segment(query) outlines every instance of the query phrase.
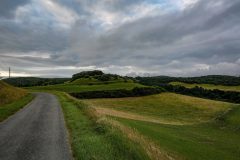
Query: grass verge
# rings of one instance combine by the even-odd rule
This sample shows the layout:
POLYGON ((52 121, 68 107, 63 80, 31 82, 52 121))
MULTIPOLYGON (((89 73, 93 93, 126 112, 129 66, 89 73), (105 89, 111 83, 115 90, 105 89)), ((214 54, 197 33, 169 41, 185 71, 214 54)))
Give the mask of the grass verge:
POLYGON ((138 160, 143 159, 141 160, 149 159, 147 155, 139 145, 134 142, 130 141, 126 136, 121 133, 121 131, 114 127, 105 123, 101 123, 101 122, 85 105, 79 101, 76 101, 67 96, 66 94, 57 92, 59 93, 55 93, 58 97, 62 106, 65 118, 66 123, 71 136, 71 144, 74 158, 78 160, 127 160, 125 159, 132 160, 138 160))
POLYGON ((8 104, 1 106, 0 107, 0 122, 4 120, 16 112, 20 109, 22 108, 30 102, 34 97, 32 94, 27 94, 27 95, 9 104, 8 104))

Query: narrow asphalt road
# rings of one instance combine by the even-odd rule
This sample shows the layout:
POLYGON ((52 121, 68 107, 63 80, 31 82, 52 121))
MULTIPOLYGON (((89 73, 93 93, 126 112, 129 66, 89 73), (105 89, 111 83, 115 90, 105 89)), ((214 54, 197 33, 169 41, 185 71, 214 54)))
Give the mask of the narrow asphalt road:
POLYGON ((0 160, 68 160, 72 159, 70 148, 68 142, 67 132, 65 126, 63 115, 60 105, 56 97, 53 95, 45 93, 36 93, 36 97, 31 103, 11 117, 0 124, 0 160))

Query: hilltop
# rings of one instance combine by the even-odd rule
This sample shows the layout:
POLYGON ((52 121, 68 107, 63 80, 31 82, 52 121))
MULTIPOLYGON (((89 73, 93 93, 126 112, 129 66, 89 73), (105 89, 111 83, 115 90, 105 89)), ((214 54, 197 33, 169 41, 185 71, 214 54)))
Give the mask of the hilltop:
POLYGON ((73 75, 70 83, 74 84, 83 85, 88 85, 105 84, 113 83, 128 82, 133 82, 133 80, 127 77, 123 77, 115 74, 106 74, 99 70, 95 70, 93 71, 84 71, 73 75))
POLYGON ((12 86, 2 81, 0 81, 0 106, 5 104, 10 103, 26 95, 28 93, 25 90, 18 88, 12 86))

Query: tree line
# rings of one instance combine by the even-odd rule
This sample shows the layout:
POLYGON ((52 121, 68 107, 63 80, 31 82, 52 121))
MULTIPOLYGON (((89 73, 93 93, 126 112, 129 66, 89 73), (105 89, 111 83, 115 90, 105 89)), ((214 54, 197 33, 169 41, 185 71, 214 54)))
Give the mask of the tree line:
POLYGON ((177 85, 162 84, 158 86, 160 86, 167 90, 167 91, 172 92, 173 92, 185 95, 193 96, 197 97, 210 99, 215 100, 230 102, 235 103, 240 103, 240 92, 230 91, 224 91, 216 89, 212 90, 202 88, 197 86, 193 88, 187 88, 183 86, 177 85))
POLYGON ((240 85, 240 77, 231 76, 219 75, 208 75, 210 76, 192 77, 171 77, 165 76, 147 77, 136 77, 136 80, 143 84, 148 85, 155 85, 164 84, 172 82, 181 82, 193 84, 193 83, 202 84, 207 84, 222 85, 231 86, 240 85))
POLYGON ((84 99, 101 98, 115 98, 130 97, 134 97, 145 96, 149 95, 158 94, 166 91, 163 88, 159 87, 145 87, 139 88, 141 87, 135 87, 134 89, 130 90, 123 89, 115 90, 96 91, 89 91, 85 92, 71 93, 69 94, 72 95, 72 96, 80 99, 84 99))

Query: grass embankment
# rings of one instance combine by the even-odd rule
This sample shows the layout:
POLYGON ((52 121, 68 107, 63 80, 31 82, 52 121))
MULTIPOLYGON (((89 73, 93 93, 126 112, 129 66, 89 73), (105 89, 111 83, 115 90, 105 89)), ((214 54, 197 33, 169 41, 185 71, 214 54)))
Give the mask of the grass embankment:
POLYGON ((32 95, 27 93, 27 91, 16 87, 14 87, 2 81, 0 81, 0 122, 16 112, 23 107, 33 99, 33 97, 32 95))
POLYGON ((191 84, 180 82, 172 82, 169 84, 174 85, 178 85, 183 86, 187 88, 193 88, 197 86, 200 87, 207 89, 214 90, 212 89, 217 89, 227 91, 236 91, 240 92, 240 86, 225 86, 221 85, 207 84, 191 84))
POLYGON ((126 160, 126 159, 130 160, 149 159, 145 152, 140 148, 142 147, 133 142, 129 141, 127 137, 120 132, 119 130, 112 126, 105 123, 101 123, 102 121, 97 118, 84 104, 79 101, 76 101, 70 98, 66 94, 62 93, 55 93, 58 97, 61 103, 65 118, 66 123, 70 133, 70 139, 72 147, 73 153, 75 159, 84 160, 93 160, 91 159, 105 160, 109 159, 110 160, 126 160))
POLYGON ((24 90, 16 87, 14 87, 2 81, 0 81, 0 106, 3 105, 13 102, 26 95, 28 93, 24 90))
MULTIPOLYGON (((196 123, 208 121, 212 119, 223 112, 232 107, 235 106, 234 104, 204 99, 187 96, 171 93, 162 93, 156 95, 141 97, 124 98, 108 99, 101 99, 85 100, 83 101, 91 106, 95 107, 101 111, 101 108, 108 108, 120 111, 124 111, 126 113, 145 116, 160 120, 160 122, 182 123, 182 124, 187 123, 196 123)), ((111 111, 110 110, 110 114, 115 112, 111 111)))
POLYGON ((172 121, 195 122, 191 125, 177 125, 165 123, 154 123, 144 119, 138 120, 140 119, 135 120, 131 117, 124 117, 116 115, 109 115, 124 125, 132 128, 155 143, 163 150, 172 155, 178 155, 184 159, 199 160, 217 160, 221 159, 226 160, 235 160, 239 159, 240 153, 240 106, 234 104, 215 101, 192 97, 169 93, 161 93, 163 94, 138 98, 105 99, 88 100, 84 101, 94 106, 97 108, 112 109, 130 114, 138 114, 145 117, 148 116, 166 120, 163 122, 172 121))
POLYGON ((89 85, 81 85, 69 83, 56 85, 43 86, 29 87, 28 89, 34 90, 57 91, 68 92, 68 93, 72 92, 76 92, 93 91, 110 90, 124 89, 128 89, 130 90, 136 87, 143 87, 143 85, 136 83, 124 82, 120 82, 122 83, 113 83, 107 84, 89 85))
POLYGON ((4 120, 16 112, 20 109, 22 108, 30 102, 34 97, 32 94, 28 94, 15 101, 11 103, 0 106, 0 122, 4 120))

